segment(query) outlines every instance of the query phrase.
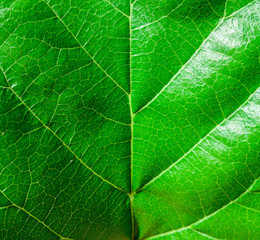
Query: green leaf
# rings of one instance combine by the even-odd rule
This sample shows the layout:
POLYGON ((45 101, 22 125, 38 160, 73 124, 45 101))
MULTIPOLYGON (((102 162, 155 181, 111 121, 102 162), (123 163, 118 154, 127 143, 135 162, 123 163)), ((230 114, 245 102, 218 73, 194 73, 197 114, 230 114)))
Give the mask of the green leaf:
POLYGON ((72 239, 77 240, 98 239, 125 240, 129 239, 188 240, 220 239, 255 240, 260 239, 260 173, 259 148, 260 144, 259 32, 259 0, 183 0, 179 1, 151 0, 94 0, 0 0, 0 7, 0 184, 0 239, 36 240, 72 239))

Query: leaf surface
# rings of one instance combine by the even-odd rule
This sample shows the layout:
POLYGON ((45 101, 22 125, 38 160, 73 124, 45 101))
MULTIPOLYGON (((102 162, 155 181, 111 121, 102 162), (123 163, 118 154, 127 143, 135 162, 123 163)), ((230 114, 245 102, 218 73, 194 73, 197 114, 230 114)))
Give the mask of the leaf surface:
POLYGON ((242 239, 260 239, 259 162, 260 91, 259 84, 259 1, 233 0, 134 1, 112 0, 83 1, 69 0, 1 0, 0 5, 0 89, 1 93, 0 112, 0 239, 120 239, 242 239))

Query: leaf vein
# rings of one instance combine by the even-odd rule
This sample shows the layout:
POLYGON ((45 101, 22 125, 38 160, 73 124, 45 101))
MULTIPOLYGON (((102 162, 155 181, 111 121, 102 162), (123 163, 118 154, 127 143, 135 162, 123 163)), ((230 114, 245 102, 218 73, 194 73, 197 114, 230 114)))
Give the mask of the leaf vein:
POLYGON ((112 183, 97 173, 85 163, 83 162, 81 158, 79 158, 71 148, 55 133, 51 128, 44 124, 40 118, 33 112, 19 96, 10 86, 4 71, 3 71, 1 67, 0 69, 2 72, 8 85, 8 87, 13 93, 21 102, 36 119, 60 141, 71 153, 75 156, 77 160, 79 160, 81 164, 82 164, 95 175, 105 182, 117 189, 125 193, 126 193, 124 190, 117 186, 112 183))
POLYGON ((257 0, 254 0, 240 9, 228 16, 223 17, 212 31, 202 43, 192 56, 186 62, 179 70, 170 80, 150 101, 134 113, 135 115, 140 112, 144 110, 146 108, 160 96, 164 91, 179 75, 186 67, 197 55, 198 53, 203 47, 214 32, 216 31, 226 18, 228 18, 241 11, 241 10, 255 2, 257 0))
POLYGON ((84 51, 92 60, 105 74, 105 75, 113 81, 117 86, 118 87, 127 95, 128 95, 128 94, 123 87, 122 87, 107 73, 97 62, 83 46, 76 37, 71 31, 65 23, 58 15, 48 3, 44 0, 42 0, 51 10, 64 26, 67 30, 69 32, 79 45, 84 51))
POLYGON ((136 191, 136 193, 140 191, 145 188, 145 187, 149 185, 157 179, 159 178, 167 172, 183 159, 197 147, 203 141, 213 132, 221 125, 227 120, 230 118, 246 104, 251 98, 259 89, 258 87, 246 100, 242 105, 241 105, 234 111, 228 116, 225 118, 210 131, 202 138, 191 148, 185 154, 172 164, 166 169, 158 175, 155 177, 150 181, 141 187, 136 191))
POLYGON ((200 223, 206 220, 215 215, 222 210, 223 210, 229 206, 234 203, 236 203, 236 200, 243 196, 249 192, 250 192, 249 190, 255 183, 259 178, 258 176, 258 178, 254 180, 252 184, 248 187, 246 191, 243 192, 233 200, 229 201, 228 203, 224 205, 220 208, 208 215, 202 218, 195 222, 194 222, 187 226, 177 229, 163 233, 146 238, 148 239, 152 239, 156 237, 163 236, 165 236, 188 229, 191 229, 196 231, 198 231, 193 228, 195 225, 200 223))
POLYGON ((42 225, 53 233, 57 236, 61 238, 63 240, 73 240, 73 239, 65 237, 62 236, 47 225, 42 221, 28 211, 24 208, 19 206, 12 201, 11 199, 7 197, 5 193, 1 190, 0 191, 2 194, 12 205, 6 206, 7 209, 7 207, 9 208, 13 206, 14 207, 15 207, 24 212, 34 219, 38 222, 42 224, 42 225))
POLYGON ((117 11, 119 12, 126 17, 128 18, 131 16, 129 16, 113 5, 110 1, 106 0, 103 0, 106 2, 110 5, 117 11))

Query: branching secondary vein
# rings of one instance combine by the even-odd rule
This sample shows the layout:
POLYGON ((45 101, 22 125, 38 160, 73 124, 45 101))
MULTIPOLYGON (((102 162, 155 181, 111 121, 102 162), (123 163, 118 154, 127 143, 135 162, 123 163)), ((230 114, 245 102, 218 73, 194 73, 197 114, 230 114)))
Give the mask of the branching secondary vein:
POLYGON ((114 79, 102 68, 90 54, 86 50, 76 37, 71 31, 65 23, 58 15, 48 3, 44 0, 42 0, 51 10, 62 23, 64 26, 76 41, 84 51, 92 60, 105 74, 105 75, 113 81, 127 96, 128 94, 114 79))
POLYGON ((9 205, 8 207, 13 207, 11 206, 15 207, 24 212, 34 219, 41 224, 46 228, 56 235, 57 236, 61 238, 59 239, 66 240, 72 240, 74 239, 64 237, 60 235, 60 234, 56 232, 47 225, 42 221, 35 216, 29 212, 24 208, 19 206, 16 204, 9 198, 7 196, 2 190, 0 190, 1 194, 13 205, 9 205))
POLYGON ((3 71, 1 67, 0 69, 2 72, 8 85, 8 87, 13 93, 21 102, 36 119, 60 141, 75 157, 77 159, 88 169, 95 175, 101 179, 105 182, 109 184, 115 188, 125 193, 126 193, 124 190, 107 180, 97 173, 91 168, 75 154, 75 152, 61 139, 51 128, 44 124, 40 118, 31 110, 21 98, 14 90, 11 86, 10 86, 4 71, 3 71))
POLYGON ((159 178, 167 172, 183 159, 191 152, 203 141, 215 130, 222 124, 227 120, 230 118, 246 104, 257 91, 259 91, 259 88, 257 88, 254 93, 251 94, 241 106, 240 106, 228 116, 222 120, 222 122, 217 125, 201 139, 187 152, 175 162, 172 164, 166 169, 150 181, 144 185, 138 190, 135 192, 138 192, 145 188, 145 187, 149 185, 157 179, 159 178))
POLYGON ((155 96, 154 98, 153 98, 146 104, 133 114, 135 114, 135 115, 142 111, 146 108, 160 96, 165 90, 179 75, 194 58, 195 57, 196 57, 198 53, 206 43, 207 41, 211 36, 221 25, 225 19, 230 17, 239 12, 246 7, 247 7, 255 2, 256 1, 252 1, 252 2, 228 16, 227 15, 226 17, 224 12, 224 17, 222 17, 217 25, 211 32, 208 36, 202 43, 192 56, 189 59, 179 70, 170 80, 155 96))
POLYGON ((223 210, 229 206, 234 203, 236 203, 236 200, 248 193, 250 188, 252 187, 259 178, 258 178, 253 181, 253 182, 248 188, 233 200, 232 200, 220 208, 208 215, 203 218, 198 220, 199 221, 194 222, 189 225, 182 228, 176 229, 172 231, 167 232, 152 236, 146 239, 152 239, 161 236, 165 236, 173 234, 184 230, 189 229, 195 230, 194 228, 196 224, 198 224, 208 219, 212 216, 216 214, 220 211, 223 210))

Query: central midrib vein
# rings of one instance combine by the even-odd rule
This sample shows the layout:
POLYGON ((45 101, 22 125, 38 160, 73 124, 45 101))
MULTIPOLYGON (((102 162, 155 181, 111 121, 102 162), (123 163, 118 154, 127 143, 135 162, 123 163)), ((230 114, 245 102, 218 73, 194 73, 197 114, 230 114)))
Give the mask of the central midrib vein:
POLYGON ((131 0, 129 0, 130 7, 129 18, 129 69, 129 77, 130 85, 129 100, 130 111, 131 121, 131 174, 131 178, 130 182, 131 186, 131 191, 129 195, 130 200, 131 216, 131 224, 132 222, 131 231, 131 235, 132 240, 134 240, 135 236, 134 221, 133 202, 134 193, 133 188, 133 120, 134 116, 132 108, 132 104, 131 97, 132 90, 131 73, 131 35, 132 29, 131 31, 132 9, 132 5, 131 0))

